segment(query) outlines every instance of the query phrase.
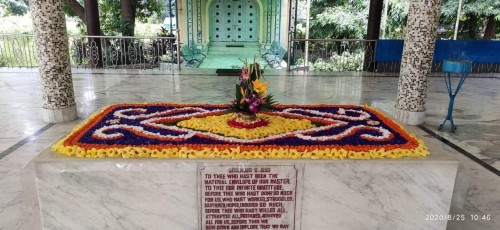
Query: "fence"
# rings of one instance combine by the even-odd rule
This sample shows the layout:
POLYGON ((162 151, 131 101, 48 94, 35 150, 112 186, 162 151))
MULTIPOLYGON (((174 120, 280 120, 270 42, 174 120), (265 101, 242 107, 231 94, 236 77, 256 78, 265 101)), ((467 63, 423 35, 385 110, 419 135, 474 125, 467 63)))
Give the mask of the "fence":
POLYGON ((37 66, 33 36, 34 35, 0 35, 0 67, 35 67, 37 66))
POLYGON ((289 39, 289 51, 290 49, 288 60, 289 66, 289 70, 298 69, 306 69, 312 71, 362 71, 372 65, 373 65, 373 53, 375 40, 347 39, 289 39))
MULTIPOLYGON (((176 65, 179 67, 180 57, 177 38, 173 36, 171 37, 132 37, 110 36, 69 36, 69 49, 72 67, 77 68, 139 69, 147 69, 158 68, 166 65, 169 69, 176 65)), ((0 35, 0 67, 37 67, 34 39, 34 35, 0 35)))

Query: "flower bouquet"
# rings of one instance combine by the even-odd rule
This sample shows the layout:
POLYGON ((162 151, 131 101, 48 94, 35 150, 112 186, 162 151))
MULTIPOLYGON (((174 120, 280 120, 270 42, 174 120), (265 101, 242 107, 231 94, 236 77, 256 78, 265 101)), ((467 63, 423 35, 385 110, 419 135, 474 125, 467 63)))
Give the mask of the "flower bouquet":
POLYGON ((271 94, 268 94, 267 85, 267 81, 263 82, 261 80, 263 72, 258 62, 254 58, 254 62, 250 65, 245 59, 239 79, 239 84, 236 85, 235 99, 230 102, 230 111, 233 112, 238 113, 238 117, 230 121, 230 126, 241 128, 253 128, 267 125, 267 121, 261 119, 256 115, 260 111, 269 110, 272 105, 276 103, 271 94))

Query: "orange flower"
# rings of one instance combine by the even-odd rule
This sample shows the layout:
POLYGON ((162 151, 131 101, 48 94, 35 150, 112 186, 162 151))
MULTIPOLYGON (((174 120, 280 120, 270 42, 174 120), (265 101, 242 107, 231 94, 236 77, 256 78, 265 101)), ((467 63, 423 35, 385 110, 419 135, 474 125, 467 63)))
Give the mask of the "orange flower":
POLYGON ((254 91, 258 93, 261 97, 265 96, 267 93, 267 82, 260 82, 258 79, 252 82, 254 87, 254 91))

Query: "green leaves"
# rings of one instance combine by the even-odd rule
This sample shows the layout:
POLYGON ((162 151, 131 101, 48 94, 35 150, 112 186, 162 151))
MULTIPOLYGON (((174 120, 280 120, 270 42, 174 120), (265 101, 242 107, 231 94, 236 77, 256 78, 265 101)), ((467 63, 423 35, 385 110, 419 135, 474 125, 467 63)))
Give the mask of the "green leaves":
MULTIPOLYGON (((474 14, 478 16, 498 15, 496 20, 500 19, 500 1, 496 0, 463 0, 462 5, 462 15, 469 14, 474 14)), ((446 16, 456 17, 458 5, 459 0, 443 0, 441 8, 441 13, 446 16)))
POLYGON ((312 19, 310 32, 312 38, 331 38, 335 39, 350 38, 362 38, 366 32, 367 23, 366 19, 368 15, 368 5, 369 1, 359 0, 320 0, 312 2, 311 9, 311 17, 312 19))
POLYGON ((9 16, 14 15, 21 16, 27 13, 28 11, 28 0, 0 0, 0 16, 9 16))
POLYGON ((262 75, 262 71, 259 63, 255 62, 254 64, 250 64, 249 67, 249 72, 250 80, 252 81, 256 81, 254 80, 260 79, 261 75, 262 75))
POLYGON ((241 91, 240 85, 236 84, 236 103, 239 104, 243 97, 243 95, 241 91))

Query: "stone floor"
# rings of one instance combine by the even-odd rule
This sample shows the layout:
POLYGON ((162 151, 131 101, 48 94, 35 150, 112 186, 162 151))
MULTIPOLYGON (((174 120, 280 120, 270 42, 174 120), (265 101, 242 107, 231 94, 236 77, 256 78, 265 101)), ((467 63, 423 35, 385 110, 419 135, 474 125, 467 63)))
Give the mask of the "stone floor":
MULTIPOLYGON (((66 134, 77 124, 104 106, 124 102, 178 102, 227 103, 234 95, 233 89, 236 82, 236 77, 217 77, 214 70, 155 71, 136 70, 132 71, 119 70, 109 71, 74 70, 73 81, 80 120, 54 125, 43 122, 41 112, 41 88, 37 70, 0 69, 0 111, 2 132, 0 132, 0 229, 33 229, 33 226, 39 226, 39 220, 32 217, 35 210, 32 204, 26 204, 28 194, 23 193, 23 189, 32 186, 26 179, 23 168, 29 167, 29 161, 38 153, 66 134)), ((447 229, 500 229, 500 133, 500 74, 480 74, 467 79, 456 100, 454 117, 458 128, 456 133, 450 133, 447 126, 442 133, 436 130, 447 112, 448 98, 443 79, 439 77, 430 78, 427 102, 427 114, 424 126, 412 128, 416 134, 428 138, 443 137, 450 144, 441 143, 438 147, 448 151, 462 162, 457 181, 456 194, 451 210, 451 214, 466 215, 466 221, 449 221, 447 229), (490 220, 481 220, 483 216, 489 216, 490 220), (426 128, 431 134, 421 130, 426 128), (471 215, 479 219, 472 220, 471 215), (475 162, 470 158, 477 158, 475 162)), ((269 90, 280 103, 308 104, 315 103, 348 104, 368 104, 389 114, 393 113, 393 105, 397 90, 398 78, 393 75, 353 73, 329 73, 313 74, 280 72, 271 70, 266 73, 266 78, 269 82, 269 90)), ((447 213, 429 213, 429 215, 443 215, 447 213)))
MULTIPOLYGON (((252 64, 253 59, 257 58, 258 61, 261 58, 260 45, 259 43, 242 43, 242 47, 226 47, 226 43, 223 42, 217 43, 212 42, 208 48, 208 52, 206 56, 203 60, 199 67, 207 69, 213 68, 230 69, 237 67, 241 68, 245 59, 252 64)), ((263 60, 259 63, 265 63, 263 60)))

